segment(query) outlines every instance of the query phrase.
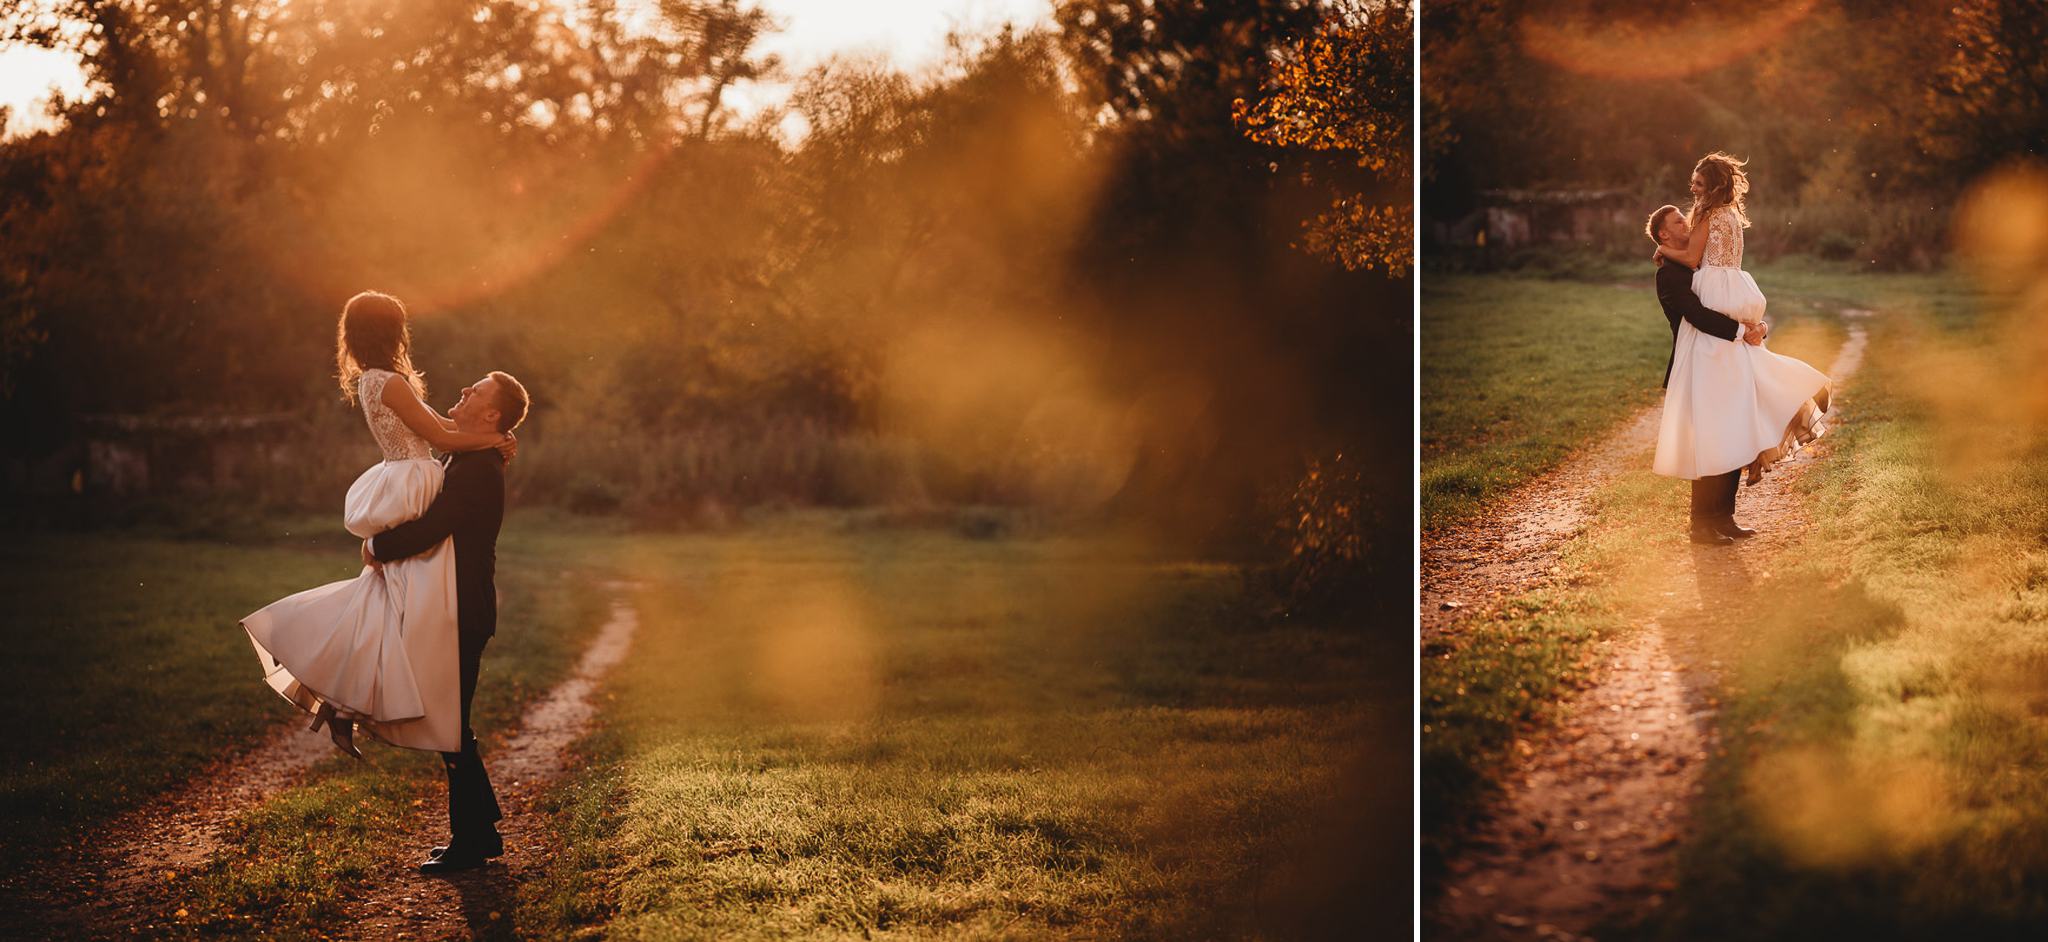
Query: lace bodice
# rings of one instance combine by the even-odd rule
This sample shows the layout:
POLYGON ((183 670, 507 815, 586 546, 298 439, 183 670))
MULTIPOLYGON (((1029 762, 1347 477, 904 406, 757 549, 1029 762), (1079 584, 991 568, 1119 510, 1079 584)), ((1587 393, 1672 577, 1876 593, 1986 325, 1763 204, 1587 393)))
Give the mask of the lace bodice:
POLYGON ((394 372, 379 369, 364 370, 358 379, 358 395, 369 427, 382 452, 384 460, 433 459, 430 445, 412 430, 381 400, 386 383, 398 376, 394 372))
POLYGON ((1709 212, 1707 242, 1701 262, 1703 266, 1734 268, 1741 268, 1743 249, 1742 229, 1733 210, 1726 206, 1709 212))

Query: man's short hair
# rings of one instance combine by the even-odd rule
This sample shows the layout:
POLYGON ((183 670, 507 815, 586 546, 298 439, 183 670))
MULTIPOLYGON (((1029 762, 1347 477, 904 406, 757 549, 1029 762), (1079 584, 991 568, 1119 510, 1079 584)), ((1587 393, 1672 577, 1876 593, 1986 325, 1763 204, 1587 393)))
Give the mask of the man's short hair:
POLYGON ((502 371, 493 371, 487 375, 496 382, 497 406, 501 414, 497 425, 500 432, 509 432, 517 428, 527 417, 530 402, 527 390, 516 378, 502 371))
POLYGON ((1679 208, 1670 204, 1666 204, 1651 212, 1646 225, 1646 233, 1653 243, 1661 244, 1660 234, 1665 218, 1668 213, 1680 212, 1679 208))

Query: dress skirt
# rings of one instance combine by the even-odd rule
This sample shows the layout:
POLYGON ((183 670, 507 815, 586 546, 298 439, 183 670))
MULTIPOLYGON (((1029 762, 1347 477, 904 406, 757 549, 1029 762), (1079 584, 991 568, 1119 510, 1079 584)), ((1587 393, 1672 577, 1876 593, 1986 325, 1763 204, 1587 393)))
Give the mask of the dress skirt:
MULTIPOLYGON (((460 751, 460 687, 455 554, 451 539, 425 553, 376 568, 366 567, 354 578, 303 591, 271 604, 241 620, 262 663, 267 683, 299 708, 314 713, 325 702, 375 737, 396 746, 443 752, 460 751)), ((345 504, 345 524, 349 532, 364 539, 423 514, 441 488, 444 468, 432 459, 389 460, 367 469, 350 487, 345 504)))
MULTIPOLYGON (((1680 322, 1675 343, 1672 370, 1666 391, 1653 469, 1660 474, 1689 480, 1748 467, 1762 455, 1782 448, 1794 423, 1809 413, 1801 411, 1828 383, 1826 375, 1799 360, 1774 353, 1764 346, 1724 340, 1701 333, 1690 322, 1680 322)), ((1737 268, 1704 267, 1695 273, 1694 286, 1704 305, 1736 319, 1752 322, 1762 317, 1765 301, 1751 276, 1737 268)))
POLYGON ((1765 317, 1766 299, 1750 274, 1740 268, 1721 266, 1702 266, 1695 271, 1692 282, 1694 292, 1704 306, 1736 320, 1748 323, 1761 323, 1765 317))

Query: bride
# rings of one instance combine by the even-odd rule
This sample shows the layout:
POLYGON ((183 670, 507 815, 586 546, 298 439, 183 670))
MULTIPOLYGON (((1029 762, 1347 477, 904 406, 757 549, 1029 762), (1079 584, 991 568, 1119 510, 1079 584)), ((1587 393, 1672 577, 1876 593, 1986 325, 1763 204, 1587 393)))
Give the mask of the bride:
MULTIPOLYGON (((303 591, 269 605, 241 620, 259 656, 268 684, 296 706, 314 715, 311 730, 326 725, 338 749, 360 759, 352 734, 356 724, 392 745, 442 752, 459 752, 461 728, 454 548, 446 542, 425 554, 363 570, 354 578, 303 591)), ((339 379, 345 400, 359 403, 384 459, 358 476, 346 495, 344 521, 348 532, 365 539, 423 514, 441 488, 443 471, 429 447, 447 452, 499 448, 509 458, 517 449, 511 434, 466 433, 424 404, 425 386, 411 361, 407 311, 396 297, 368 290, 348 300, 341 315, 337 341, 339 379)))
MULTIPOLYGON (((1726 341, 1701 333, 1689 321, 1679 324, 1654 463, 1657 474, 1694 480, 1747 468, 1749 484, 1793 448, 1821 434, 1820 412, 1826 401, 1828 377, 1802 361, 1770 351, 1765 346, 1726 341)), ((1657 254, 1694 270, 1692 288, 1704 306, 1750 326, 1763 321, 1766 300, 1752 277, 1741 268, 1748 182, 1743 163, 1719 152, 1700 159, 1689 183, 1694 198, 1688 243, 1682 251, 1660 244, 1657 254)))

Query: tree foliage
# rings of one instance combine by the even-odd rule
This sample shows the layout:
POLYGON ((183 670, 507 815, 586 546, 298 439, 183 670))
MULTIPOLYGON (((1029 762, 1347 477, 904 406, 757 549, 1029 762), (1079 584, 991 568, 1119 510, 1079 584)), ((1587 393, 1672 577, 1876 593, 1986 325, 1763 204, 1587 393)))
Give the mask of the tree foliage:
MULTIPOLYGON (((1413 72, 1413 14, 1407 2, 1392 2, 1373 10, 1359 3, 1329 14, 1312 34, 1283 50, 1274 62, 1256 101, 1236 100, 1235 115, 1248 137, 1265 144, 1354 154, 1357 167, 1397 182, 1407 181, 1412 149, 1409 121, 1413 72)), ((1337 195, 1331 206, 1305 225, 1307 250, 1352 269, 1380 267, 1399 277, 1412 261, 1413 227, 1406 201, 1375 205, 1359 192, 1337 195)))

